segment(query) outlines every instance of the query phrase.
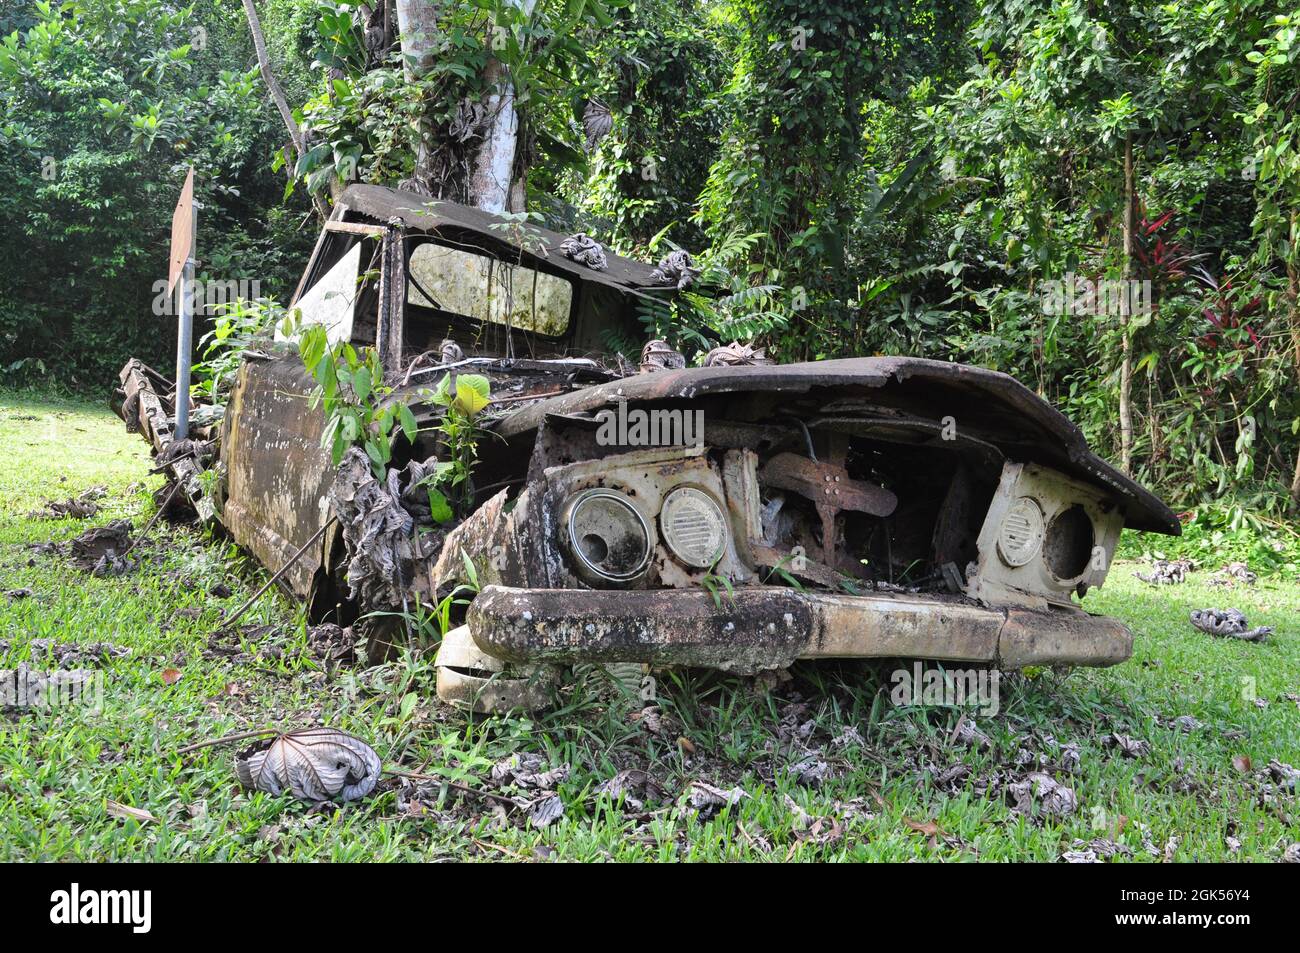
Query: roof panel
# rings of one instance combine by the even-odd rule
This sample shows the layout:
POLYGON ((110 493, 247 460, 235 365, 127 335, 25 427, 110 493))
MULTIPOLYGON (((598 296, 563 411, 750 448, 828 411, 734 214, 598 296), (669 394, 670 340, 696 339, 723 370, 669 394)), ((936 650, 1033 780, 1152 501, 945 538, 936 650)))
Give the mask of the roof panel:
MULTIPOLYGON (((473 234, 503 249, 520 247, 513 237, 514 224, 502 217, 482 210, 417 194, 374 185, 352 185, 344 192, 340 200, 350 212, 380 223, 400 222, 404 228, 431 233, 444 232, 450 238, 456 238, 456 232, 473 234)), ((569 236, 532 225, 524 225, 527 236, 525 250, 580 280, 597 282, 624 290, 661 290, 668 294, 676 290, 674 285, 654 281, 651 276, 656 266, 607 251, 608 268, 598 271, 568 259, 559 248, 569 236)))

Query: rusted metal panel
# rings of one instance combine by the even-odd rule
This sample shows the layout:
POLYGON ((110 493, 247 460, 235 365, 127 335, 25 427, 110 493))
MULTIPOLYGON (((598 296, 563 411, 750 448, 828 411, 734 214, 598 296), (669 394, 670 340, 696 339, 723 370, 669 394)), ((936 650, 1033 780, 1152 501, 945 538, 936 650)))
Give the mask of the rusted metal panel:
POLYGON ((165 407, 154 386, 158 375, 137 359, 131 358, 122 370, 120 376, 124 398, 121 411, 128 425, 128 430, 140 430, 156 453, 163 450, 174 440, 174 430, 171 419, 171 412, 165 407))
POLYGON ((1107 617, 1090 615, 1079 610, 1070 611, 1009 609, 1007 622, 999 635, 999 655, 1002 665, 1007 668, 1020 668, 1033 665, 1071 665, 1104 666, 1116 664, 1129 658, 1132 653, 1133 637, 1131 631, 1117 620, 1107 617))
POLYGON ((154 387, 154 381, 162 382, 161 375, 136 359, 131 359, 119 373, 124 397, 121 412, 130 429, 139 429, 149 442, 162 466, 182 488, 192 504, 197 503, 201 495, 201 487, 198 477, 200 467, 191 451, 177 454, 173 451, 190 445, 176 442, 172 415, 154 387))
MULTIPOLYGON (((309 406, 310 382, 296 354, 278 359, 243 363, 228 406, 221 454, 227 468, 227 498, 222 519, 236 542, 250 550, 263 565, 278 570, 328 519, 328 492, 335 470, 319 444, 324 423, 322 412, 309 406)), ((284 576, 287 588, 301 599, 309 594, 312 578, 322 559, 323 545, 299 558, 284 576)))
POLYGON ((787 666, 797 658, 916 658, 991 664, 1011 668, 1042 664, 1111 665, 1130 657, 1132 636, 1120 622, 1071 609, 1013 610, 985 607, 959 598, 885 593, 860 596, 769 587, 739 587, 731 597, 716 597, 700 589, 619 592, 616 597, 594 590, 533 590, 488 586, 472 604, 467 623, 478 647, 491 655, 514 662, 638 662, 659 665, 697 665, 744 673, 787 666))
POLYGON ((346 206, 341 202, 334 205, 330 219, 318 235, 314 246, 289 302, 290 307, 295 306, 305 290, 308 280, 312 275, 330 233, 329 225, 339 221, 347 212, 346 206))
POLYGON ((1006 463, 998 487, 983 522, 978 541, 978 558, 969 581, 968 594, 989 604, 1042 606, 1049 602, 1071 604, 1071 594, 1102 585, 1111 565, 1122 527, 1121 516, 1096 489, 1037 466, 1006 463), (1051 530, 1056 517, 1076 508, 1087 513, 1088 532, 1075 542, 1080 546, 1067 575, 1060 576, 1047 557, 1050 548, 1060 537, 1051 530), (1009 562, 1001 550, 1006 543, 1000 536, 1012 507, 1027 502, 1038 523, 1028 543, 1035 549, 1022 561, 1009 562))
POLYGON ((522 261, 530 266, 537 263, 546 270, 563 272, 581 280, 625 290, 662 288, 666 291, 676 290, 653 278, 655 266, 607 252, 607 268, 596 270, 567 258, 561 248, 568 236, 529 224, 518 230, 523 240, 520 244, 512 240, 513 230, 501 227, 505 224, 501 217, 478 209, 373 185, 352 185, 340 197, 350 210, 377 223, 392 224, 398 223, 412 231, 441 234, 449 238, 472 238, 474 245, 496 253, 509 260, 520 260, 521 249, 526 250, 522 261))
POLYGON ((325 223, 324 230, 328 231, 353 234, 375 238, 380 238, 387 230, 381 226, 352 222, 331 220, 325 223))
POLYGON ((401 373, 403 367, 404 331, 404 322, 406 291, 403 233, 399 230, 384 230, 381 245, 381 273, 379 293, 377 348, 385 375, 390 379, 401 373))
POLYGON ((194 169, 190 166, 179 199, 173 214, 169 262, 168 294, 172 293, 186 263, 193 253, 193 240, 194 169))
POLYGON ((1059 412, 1009 375, 977 367, 910 357, 873 357, 840 359, 787 365, 689 368, 638 375, 536 402, 497 423, 495 430, 507 439, 535 432, 545 417, 595 413, 620 401, 651 402, 672 399, 697 399, 750 392, 786 395, 821 395, 824 400, 859 395, 886 409, 918 414, 930 408, 936 425, 945 416, 952 416, 960 434, 988 442, 1012 460, 1040 463, 1109 490, 1123 503, 1128 527, 1179 536, 1181 530, 1176 516, 1160 499, 1091 452, 1080 430, 1059 412))
POLYGON ((838 550, 836 517, 843 510, 857 511, 880 517, 891 516, 898 504, 898 497, 887 489, 852 478, 844 466, 835 462, 816 460, 789 452, 776 454, 763 466, 761 481, 769 486, 792 491, 813 502, 822 523, 821 551, 823 559, 832 566, 840 567, 842 562, 846 571, 854 572, 857 564, 851 559, 842 559, 838 550))
POLYGON ((790 589, 741 589, 718 610, 711 595, 702 589, 625 591, 615 594, 592 590, 522 590, 489 586, 471 604, 468 621, 474 640, 485 652, 513 662, 553 661, 640 662, 661 665, 696 665, 744 673, 786 667, 804 651, 812 625, 812 615, 807 605, 790 589))
POLYGON ((437 675, 437 693, 441 700, 463 710, 486 714, 514 708, 533 710, 546 707, 550 693, 558 683, 557 672, 549 666, 529 666, 509 672, 504 662, 481 651, 473 641, 468 626, 463 625, 446 632, 434 662, 437 675))

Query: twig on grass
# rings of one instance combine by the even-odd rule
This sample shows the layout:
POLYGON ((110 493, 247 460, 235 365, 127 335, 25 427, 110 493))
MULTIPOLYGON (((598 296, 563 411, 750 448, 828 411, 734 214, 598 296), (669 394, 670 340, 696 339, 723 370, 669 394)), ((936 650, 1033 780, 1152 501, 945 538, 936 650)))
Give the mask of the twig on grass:
POLYGON ((196 743, 178 749, 173 753, 179 756, 204 748, 221 744, 281 733, 279 729, 269 729, 264 729, 242 732, 196 743))
POLYGON ((426 781, 440 784, 462 793, 479 796, 506 804, 515 808, 521 808, 520 803, 514 798, 475 788, 449 780, 444 777, 400 770, 395 768, 386 768, 383 773, 398 777, 403 777, 418 781, 426 781))
POLYGON ((240 607, 229 617, 222 621, 222 628, 229 628, 250 609, 255 602, 291 568, 296 561, 337 521, 337 517, 331 517, 326 523, 322 525, 302 547, 290 557, 288 561, 240 607))
POLYGON ((149 521, 141 531, 130 543, 122 554, 123 558, 132 551, 138 543, 154 526, 170 504, 180 486, 180 481, 172 483, 172 488, 149 521))

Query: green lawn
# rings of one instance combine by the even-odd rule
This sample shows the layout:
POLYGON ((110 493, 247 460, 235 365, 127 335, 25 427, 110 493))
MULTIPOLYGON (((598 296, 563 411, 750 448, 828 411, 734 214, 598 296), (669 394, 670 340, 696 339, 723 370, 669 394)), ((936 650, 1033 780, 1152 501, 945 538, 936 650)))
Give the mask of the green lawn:
POLYGON ((1300 836, 1295 795, 1279 791, 1265 769, 1271 759, 1300 767, 1300 704, 1300 639, 1300 589, 1292 579, 1264 578, 1255 589, 1214 590, 1200 573, 1185 585, 1155 590, 1133 579, 1134 563, 1115 566, 1107 589, 1089 595, 1088 608, 1123 618, 1137 634, 1134 659, 1116 668, 1005 677, 998 716, 975 718, 992 746, 974 749, 951 739, 959 714, 950 708, 895 708, 888 698, 890 666, 802 666, 782 685, 696 673, 658 675, 658 708, 647 713, 600 670, 580 671, 557 709, 543 716, 468 720, 436 703, 430 660, 413 656, 377 669, 329 671, 308 651, 302 617, 279 595, 265 597, 245 622, 267 625, 237 658, 204 657, 221 608, 238 606, 266 576, 229 546, 197 531, 159 526, 137 550, 146 563, 128 576, 96 579, 30 544, 69 539, 89 526, 126 516, 139 528, 153 512, 146 446, 103 407, 0 395, 0 669, 29 661, 33 638, 65 643, 111 642, 131 653, 106 662, 103 707, 0 714, 0 859, 84 860, 775 859, 1058 860, 1079 841, 1110 840, 1135 860, 1277 860, 1300 836), (369 741, 389 764, 534 801, 537 791, 499 789, 491 781, 491 765, 517 752, 539 752, 548 766, 571 765, 568 776, 552 786, 564 804, 564 816, 539 829, 528 813, 433 782, 385 781, 369 799, 333 809, 243 791, 233 779, 230 746, 176 756, 183 745, 243 729, 321 724, 344 728, 369 741), (1278 632, 1266 645, 1212 639, 1187 625, 1189 609, 1228 604, 1278 632), (1016 811, 1012 788, 1043 759, 1045 772, 1074 791, 1078 809, 1062 817, 1016 811), (29 511, 97 484, 109 487, 103 511, 89 520, 41 520, 29 511), (646 772, 654 785, 629 791, 643 806, 597 789, 628 770, 646 772), (693 781, 745 794, 720 811, 692 803, 693 781), (1131 758, 1106 741, 1114 732, 1147 742, 1150 749, 1131 758), (109 801, 150 812, 156 820, 123 819, 109 810, 109 801), (1171 723, 1186 714, 1201 724, 1188 732, 1171 723), (1078 767, 1069 773, 1067 745, 1077 745, 1078 767))

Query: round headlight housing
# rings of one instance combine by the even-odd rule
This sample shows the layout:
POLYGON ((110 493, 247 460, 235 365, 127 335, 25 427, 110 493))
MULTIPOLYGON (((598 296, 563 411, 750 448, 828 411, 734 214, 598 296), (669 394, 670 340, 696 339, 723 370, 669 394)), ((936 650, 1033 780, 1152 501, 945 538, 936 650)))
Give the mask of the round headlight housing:
POLYGON ((675 558, 688 566, 699 569, 711 568, 723 554, 727 536, 725 515, 711 495, 695 487, 683 486, 675 489, 665 498, 660 511, 660 527, 665 543, 675 558))
POLYGON ((1075 504, 1059 512, 1048 525, 1043 546, 1044 558, 1049 570, 1056 579, 1063 582, 1078 579, 1088 570, 1095 542, 1095 533, 1092 521, 1082 504, 1075 504))
POLYGON ((565 532, 568 548, 580 571, 586 577, 615 582, 625 582, 638 576, 648 565, 653 545, 650 526, 637 508, 620 492, 605 488, 592 488, 575 495, 566 507, 565 532))
POLYGON ((997 546, 1000 557, 1008 566, 1016 567, 1024 566, 1038 554, 1043 543, 1044 531, 1044 518, 1042 509, 1032 497, 1022 496, 1014 502, 1003 518, 998 531, 997 546))

